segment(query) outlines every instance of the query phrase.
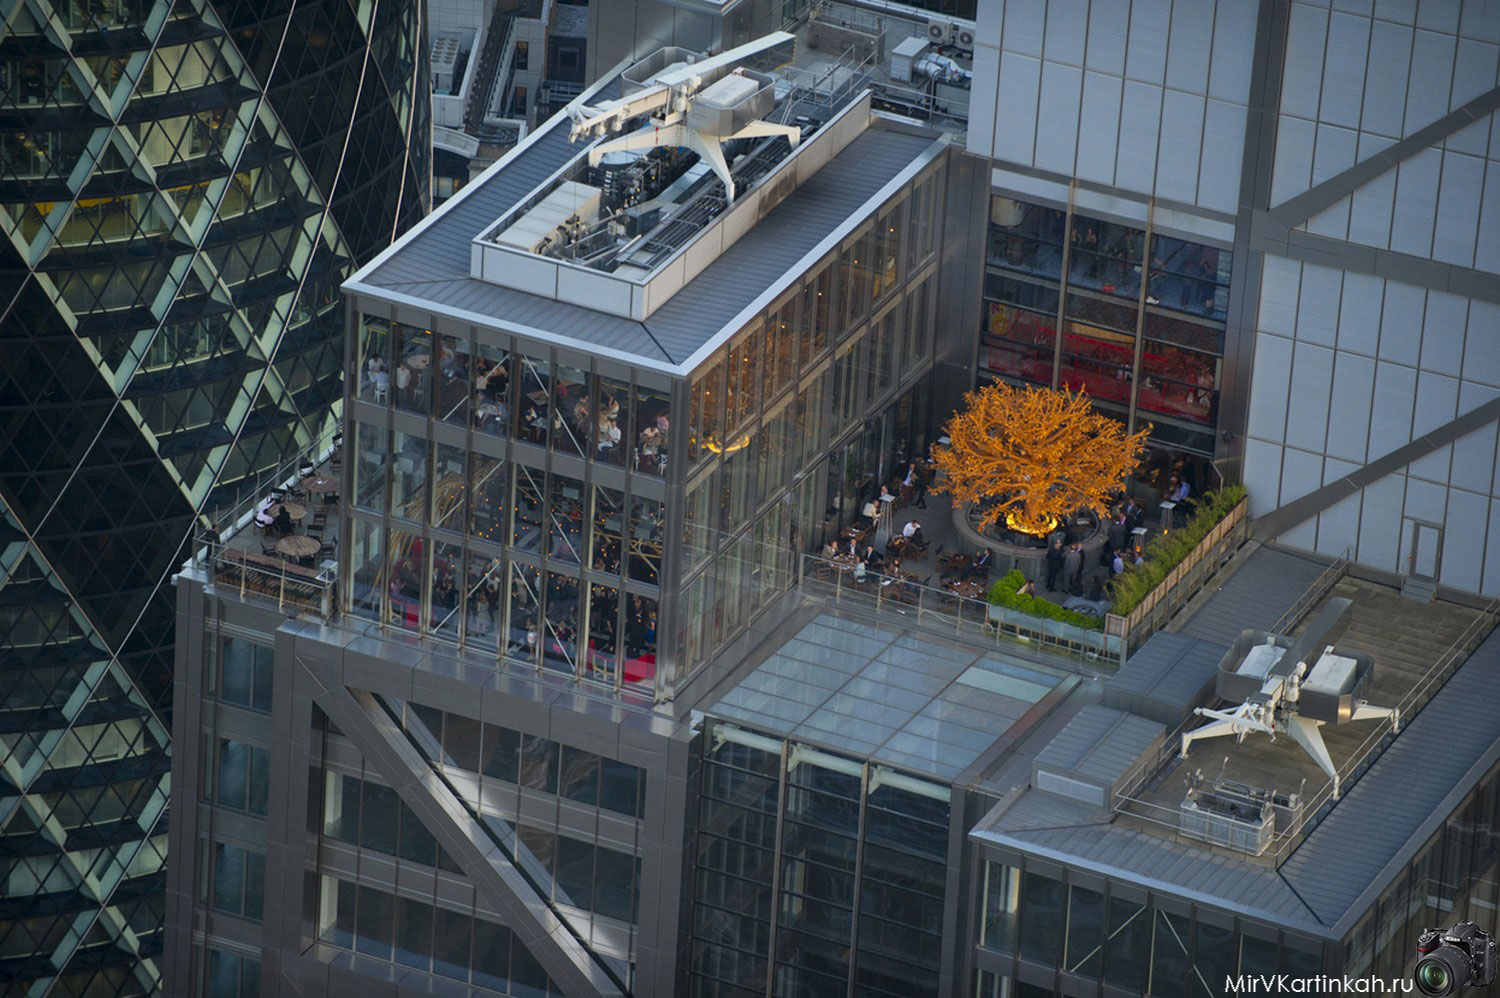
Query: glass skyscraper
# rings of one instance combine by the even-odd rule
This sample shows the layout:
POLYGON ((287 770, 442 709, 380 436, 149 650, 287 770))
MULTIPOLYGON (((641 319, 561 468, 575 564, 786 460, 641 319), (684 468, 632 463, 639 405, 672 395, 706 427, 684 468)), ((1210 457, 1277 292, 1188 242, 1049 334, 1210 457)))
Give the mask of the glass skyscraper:
POLYGON ((429 185, 426 57, 421 4, 330 0, 26 0, 6 6, 0 30, 0 510, 0 897, 0 979, 27 993, 150 994, 160 985, 174 624, 170 578, 196 525, 245 496, 266 474, 333 432, 341 405, 342 279, 423 213, 429 185))

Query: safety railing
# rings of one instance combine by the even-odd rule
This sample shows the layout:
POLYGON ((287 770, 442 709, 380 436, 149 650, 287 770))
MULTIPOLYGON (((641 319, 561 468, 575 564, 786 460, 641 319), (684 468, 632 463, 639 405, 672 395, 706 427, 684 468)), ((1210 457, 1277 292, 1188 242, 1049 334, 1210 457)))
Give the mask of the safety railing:
MULTIPOLYGON (((1336 790, 1351 786, 1377 758, 1376 750, 1388 739, 1395 737, 1394 728, 1378 723, 1336 769, 1337 780, 1326 780, 1308 795, 1303 795, 1297 818, 1283 828, 1277 828, 1260 859, 1278 866, 1331 809, 1336 790)), ((1396 705, 1400 725, 1407 725, 1415 718, 1463 661, 1490 635, 1500 621, 1500 598, 1491 601, 1456 637, 1396 705)), ((1180 752, 1181 734, 1195 726, 1199 718, 1192 713, 1166 737, 1159 752, 1142 758, 1125 776, 1113 801, 1114 810, 1162 827, 1168 834, 1177 835, 1181 808, 1143 799, 1140 790, 1180 752)), ((1309 590, 1309 594, 1322 583, 1322 576, 1309 590)), ((1333 586, 1322 588, 1325 595, 1333 586)))
POLYGON ((1005 637, 1042 646, 1086 661, 1118 660, 1116 641, 1102 631, 1083 628, 1060 621, 1044 619, 1023 612, 991 604, 980 596, 963 595, 928 583, 931 577, 917 579, 914 572, 889 575, 868 571, 859 579, 853 564, 809 554, 802 557, 800 583, 804 594, 824 598, 834 603, 855 605, 878 614, 894 613, 909 617, 925 628, 996 642, 1005 637))

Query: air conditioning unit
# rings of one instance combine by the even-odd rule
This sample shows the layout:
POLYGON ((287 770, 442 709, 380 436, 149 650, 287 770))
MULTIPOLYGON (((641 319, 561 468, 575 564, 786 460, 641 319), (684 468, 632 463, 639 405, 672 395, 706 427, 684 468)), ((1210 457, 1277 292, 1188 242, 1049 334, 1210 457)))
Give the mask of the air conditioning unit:
POLYGON ((971 52, 974 50, 976 29, 975 25, 955 20, 950 27, 950 43, 960 49, 971 52))
POLYGON ((953 39, 955 24, 945 19, 930 19, 927 28, 927 37, 931 43, 945 47, 951 44, 953 39))

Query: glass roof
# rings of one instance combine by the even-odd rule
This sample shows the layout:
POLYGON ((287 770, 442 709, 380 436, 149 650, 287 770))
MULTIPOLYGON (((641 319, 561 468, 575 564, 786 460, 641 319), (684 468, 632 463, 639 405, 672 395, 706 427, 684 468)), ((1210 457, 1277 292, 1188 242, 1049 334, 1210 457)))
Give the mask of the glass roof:
POLYGON ((707 713, 763 731, 858 756, 951 783, 1040 699, 1061 682, 1062 674, 1010 661, 997 652, 936 639, 930 635, 862 620, 846 620, 825 613, 810 621, 707 713))

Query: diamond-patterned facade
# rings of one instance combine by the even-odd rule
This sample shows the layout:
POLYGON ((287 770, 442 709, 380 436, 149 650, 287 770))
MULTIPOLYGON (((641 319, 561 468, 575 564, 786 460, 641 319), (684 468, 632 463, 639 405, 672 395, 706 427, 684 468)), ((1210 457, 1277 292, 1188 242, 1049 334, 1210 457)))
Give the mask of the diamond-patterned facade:
POLYGON ((339 416, 343 318, 339 282, 424 211, 428 190, 423 5, 392 0, 0 0, 0 878, 0 981, 14 994, 147 994, 159 990, 168 786, 173 605, 168 581, 196 524, 315 439, 339 416))

